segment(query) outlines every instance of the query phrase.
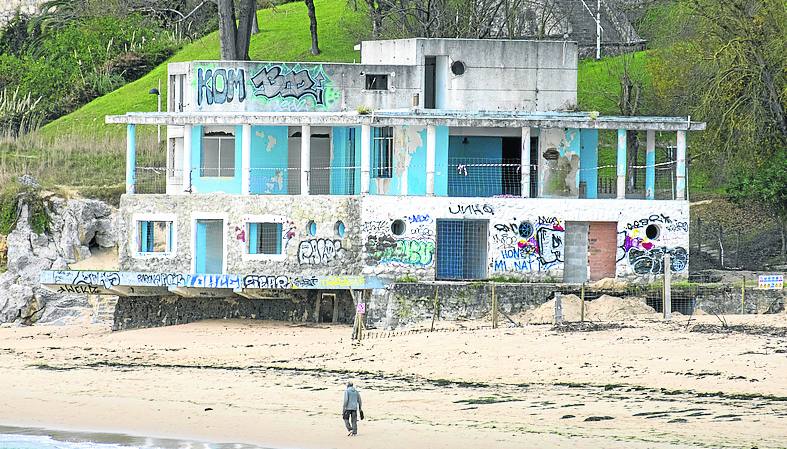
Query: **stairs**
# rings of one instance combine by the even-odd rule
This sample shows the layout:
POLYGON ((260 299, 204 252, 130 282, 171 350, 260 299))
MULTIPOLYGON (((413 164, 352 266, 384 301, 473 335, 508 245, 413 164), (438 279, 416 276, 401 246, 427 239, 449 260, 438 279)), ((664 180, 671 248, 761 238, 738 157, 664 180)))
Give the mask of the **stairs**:
POLYGON ((95 324, 114 324, 114 319, 115 309, 119 298, 115 296, 97 295, 96 298, 93 309, 93 317, 92 322, 95 324))

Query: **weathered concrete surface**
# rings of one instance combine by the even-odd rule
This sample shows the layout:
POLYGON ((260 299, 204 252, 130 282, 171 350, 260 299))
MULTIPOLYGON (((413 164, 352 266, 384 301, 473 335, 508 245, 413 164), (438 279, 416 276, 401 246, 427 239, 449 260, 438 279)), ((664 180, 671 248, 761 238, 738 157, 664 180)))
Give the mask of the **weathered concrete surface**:
POLYGON ((154 297, 120 297, 115 310, 113 330, 154 327, 181 324, 208 319, 227 319, 231 318, 286 321, 293 322, 315 322, 318 313, 317 302, 320 301, 319 322, 333 322, 334 313, 332 300, 321 297, 322 292, 336 294, 338 305, 335 322, 347 324, 353 322, 355 309, 351 296, 348 291, 281 291, 270 293, 278 299, 248 299, 234 296, 227 298, 184 298, 176 296, 154 297))
POLYGON ((36 234, 28 223, 28 207, 23 205, 16 227, 7 237, 7 271, 0 275, 0 322, 43 323, 59 323, 92 313, 91 302, 86 295, 58 293, 42 288, 39 284, 40 271, 51 269, 60 270, 68 269, 68 264, 77 262, 91 256, 91 248, 107 248, 116 246, 115 209, 103 202, 92 200, 65 200, 57 198, 49 198, 49 205, 51 212, 51 234, 36 234))
POLYGON ((741 313, 752 314, 775 313, 784 312, 787 299, 787 290, 761 290, 753 288, 746 288, 744 294, 739 287, 721 286, 719 287, 706 287, 694 289, 688 293, 696 298, 695 307, 707 313, 726 314, 737 314, 741 313))
POLYGON ((290 196, 253 196, 207 194, 203 195, 124 195, 121 201, 119 268, 124 271, 193 273, 193 221, 202 217, 222 218, 225 224, 227 273, 271 275, 295 273, 302 275, 367 275, 395 279, 406 276, 423 281, 434 281, 436 274, 437 220, 480 220, 488 223, 486 246, 486 272, 488 278, 509 277, 525 280, 562 282, 565 257, 565 225, 571 221, 614 222, 617 227, 616 271, 619 278, 640 282, 651 282, 663 273, 662 258, 665 251, 672 253, 672 269, 678 278, 688 275, 688 203, 683 201, 604 200, 564 199, 419 197, 417 201, 407 197, 387 197, 299 196, 295 202, 290 196), (135 254, 136 222, 163 211, 173 213, 177 237, 174 252, 170 254, 135 254), (283 255, 250 257, 246 252, 245 228, 250 220, 282 222, 284 234, 283 255), (342 238, 336 234, 337 221, 344 222, 346 233, 342 238), (398 220, 405 226, 401 235, 394 234, 392 226, 398 220), (651 239, 645 233, 650 225, 658 229, 658 235, 651 239), (307 224, 314 220, 317 228, 315 235, 310 235, 307 224))

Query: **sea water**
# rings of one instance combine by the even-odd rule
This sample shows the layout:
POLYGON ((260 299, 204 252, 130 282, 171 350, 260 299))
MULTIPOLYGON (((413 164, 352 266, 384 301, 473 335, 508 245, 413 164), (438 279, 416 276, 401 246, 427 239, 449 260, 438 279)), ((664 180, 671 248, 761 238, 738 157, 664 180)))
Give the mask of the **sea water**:
POLYGON ((191 441, 168 439, 135 437, 121 434, 99 433, 83 433, 59 431, 50 431, 43 429, 4 427, 0 426, 0 449, 129 449, 133 448, 158 449, 257 449, 261 447, 243 444, 210 443, 191 441))

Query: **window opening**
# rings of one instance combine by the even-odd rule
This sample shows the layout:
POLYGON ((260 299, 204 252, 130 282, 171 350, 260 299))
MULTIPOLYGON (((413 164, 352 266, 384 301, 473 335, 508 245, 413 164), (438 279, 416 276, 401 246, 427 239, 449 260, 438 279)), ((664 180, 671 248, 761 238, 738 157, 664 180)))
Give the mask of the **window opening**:
POLYGON ((172 221, 140 221, 138 224, 138 252, 143 253, 165 253, 171 251, 172 233, 172 221))
POLYGON ((393 170, 393 127, 380 127, 378 128, 372 128, 373 132, 372 141, 372 161, 371 178, 392 178, 393 170))
POLYGON ((365 74, 365 90, 388 90, 388 74, 365 74))
POLYGON ((235 166, 235 137, 232 133, 222 132, 206 132, 203 137, 203 142, 201 156, 200 177, 230 177, 234 176, 235 166))

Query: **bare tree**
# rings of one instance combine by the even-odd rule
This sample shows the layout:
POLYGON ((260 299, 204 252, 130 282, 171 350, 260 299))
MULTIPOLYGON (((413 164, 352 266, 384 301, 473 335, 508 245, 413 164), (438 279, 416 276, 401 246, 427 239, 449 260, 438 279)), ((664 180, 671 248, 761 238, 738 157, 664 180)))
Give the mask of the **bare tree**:
POLYGON ((221 59, 228 60, 249 60, 249 47, 253 24, 256 13, 256 0, 240 0, 238 12, 238 22, 236 26, 236 20, 235 9, 233 0, 217 0, 219 19, 219 37, 220 43, 221 59))
POLYGON ((304 0, 306 5, 310 22, 311 46, 311 55, 320 55, 320 50, 318 44, 317 23, 314 0, 304 0))

